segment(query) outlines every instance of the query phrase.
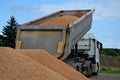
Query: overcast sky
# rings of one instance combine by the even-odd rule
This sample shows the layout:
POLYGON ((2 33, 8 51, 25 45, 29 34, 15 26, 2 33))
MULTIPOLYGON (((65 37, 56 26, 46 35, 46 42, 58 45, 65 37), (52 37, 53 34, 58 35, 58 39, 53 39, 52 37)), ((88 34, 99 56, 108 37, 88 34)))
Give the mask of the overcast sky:
POLYGON ((7 21, 9 20, 10 16, 14 16, 19 24, 22 24, 29 21, 39 18, 51 13, 61 10, 66 10, 87 9, 95 9, 95 11, 93 15, 93 21, 91 30, 89 32, 93 33, 96 35, 97 39, 103 43, 103 47, 106 48, 120 48, 120 0, 1 0, 0 5, 1 6, 0 9, 1 13, 0 18, 0 32, 2 31, 3 27, 4 26, 5 26, 7 21))

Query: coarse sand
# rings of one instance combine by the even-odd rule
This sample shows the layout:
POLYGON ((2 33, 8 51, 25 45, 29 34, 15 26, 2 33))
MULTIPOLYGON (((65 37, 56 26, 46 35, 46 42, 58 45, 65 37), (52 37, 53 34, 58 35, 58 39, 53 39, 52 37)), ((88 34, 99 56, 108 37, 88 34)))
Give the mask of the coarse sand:
MULTIPOLYGON (((14 50, 10 48, 0 47, 0 80, 68 80, 68 79, 53 71, 44 66, 36 61, 27 56, 20 53, 15 50, 14 50)), ((41 50, 40 52, 42 53, 41 50)), ((44 61, 44 58, 43 59, 44 61)))
POLYGON ((32 50, 26 49, 22 49, 20 50, 16 50, 19 52, 28 56, 37 61, 48 68, 60 74, 66 78, 68 78, 70 80, 88 80, 88 78, 87 78, 82 74, 77 71, 70 66, 60 60, 59 60, 55 57, 52 56, 44 50, 32 50))
POLYGON ((60 16, 48 19, 48 20, 42 23, 38 24, 38 25, 43 26, 66 26, 78 19, 78 17, 69 15, 63 15, 65 16, 60 16))

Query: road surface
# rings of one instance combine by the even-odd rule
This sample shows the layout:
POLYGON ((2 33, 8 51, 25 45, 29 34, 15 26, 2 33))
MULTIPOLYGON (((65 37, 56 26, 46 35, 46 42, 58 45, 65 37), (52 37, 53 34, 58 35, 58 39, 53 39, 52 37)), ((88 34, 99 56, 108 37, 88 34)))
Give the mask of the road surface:
POLYGON ((89 79, 92 80, 120 80, 120 74, 106 74, 100 73, 96 76, 93 76, 89 79))

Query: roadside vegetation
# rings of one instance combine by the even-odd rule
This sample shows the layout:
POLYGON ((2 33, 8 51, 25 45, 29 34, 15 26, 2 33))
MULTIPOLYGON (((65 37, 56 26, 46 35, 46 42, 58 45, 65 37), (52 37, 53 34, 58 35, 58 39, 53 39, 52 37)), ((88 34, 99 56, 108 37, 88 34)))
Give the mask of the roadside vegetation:
POLYGON ((103 48, 100 52, 100 57, 101 61, 100 59, 101 63, 100 61, 101 65, 100 73, 113 74, 120 74, 120 61, 119 63, 120 59, 120 49, 112 48, 103 48))
POLYGON ((105 67, 101 68, 101 69, 99 73, 112 74, 120 74, 120 70, 109 68, 111 67, 106 68, 105 67))
POLYGON ((101 54, 112 56, 120 56, 120 49, 114 48, 104 48, 100 51, 100 55, 101 54))

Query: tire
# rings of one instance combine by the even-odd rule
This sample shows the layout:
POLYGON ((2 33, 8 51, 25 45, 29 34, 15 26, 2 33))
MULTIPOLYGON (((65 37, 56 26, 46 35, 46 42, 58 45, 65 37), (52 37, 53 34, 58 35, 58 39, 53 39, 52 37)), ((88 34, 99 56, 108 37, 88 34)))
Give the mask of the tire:
POLYGON ((97 63, 97 72, 91 73, 96 76, 98 75, 99 67, 97 63))
POLYGON ((89 68, 88 72, 89 70, 88 74, 89 72, 88 77, 90 77, 92 76, 92 63, 90 61, 89 66, 88 70, 89 68))
POLYGON ((79 65, 77 65, 76 68, 76 69, 79 73, 80 70, 79 65))
POLYGON ((85 68, 85 73, 84 73, 87 77, 91 77, 92 73, 92 65, 91 61, 87 61, 85 62, 87 66, 85 68))
POLYGON ((99 75, 98 74, 98 72, 91 73, 95 76, 99 75))

